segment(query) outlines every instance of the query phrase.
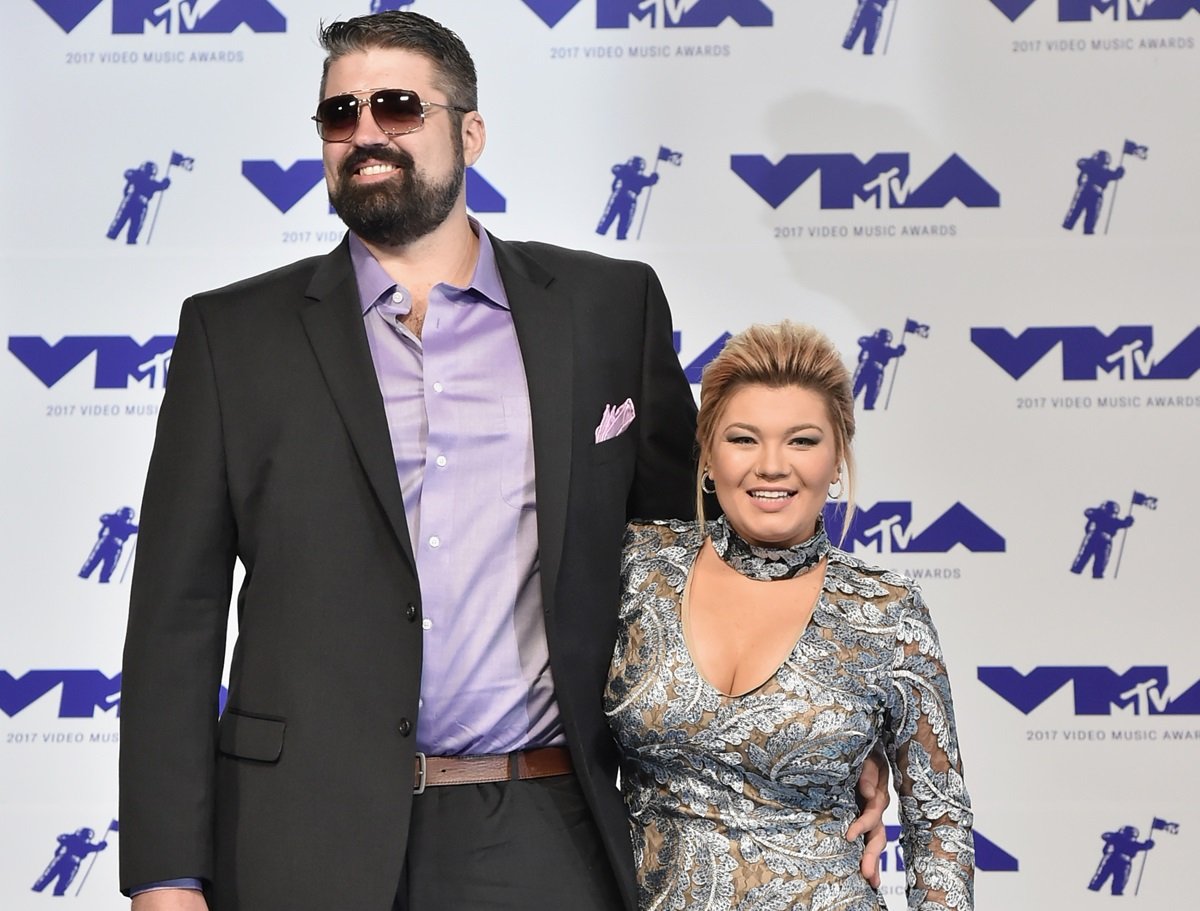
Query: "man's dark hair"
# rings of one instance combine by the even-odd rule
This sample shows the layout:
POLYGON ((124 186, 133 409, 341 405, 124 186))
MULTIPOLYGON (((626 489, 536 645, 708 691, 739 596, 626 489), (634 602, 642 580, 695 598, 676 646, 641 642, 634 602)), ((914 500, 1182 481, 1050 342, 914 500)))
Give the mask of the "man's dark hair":
MULTIPOLYGON (((332 23, 322 27, 319 40, 327 55, 323 67, 320 96, 323 100, 330 65, 336 60, 349 54, 378 48, 407 50, 423 55, 434 64, 437 75, 437 87, 446 93, 449 105, 473 111, 478 107, 476 70, 469 52, 458 35, 427 16, 412 11, 390 10, 332 23)), ((451 112, 455 118, 461 118, 461 113, 451 112)))

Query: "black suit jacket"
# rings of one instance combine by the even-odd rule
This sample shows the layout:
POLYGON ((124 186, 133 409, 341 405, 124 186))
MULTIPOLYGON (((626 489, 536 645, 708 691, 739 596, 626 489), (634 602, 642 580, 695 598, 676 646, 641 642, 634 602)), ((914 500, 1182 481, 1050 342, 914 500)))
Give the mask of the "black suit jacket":
MULTIPOLYGON (((346 242, 339 249, 185 301, 146 484, 123 667, 120 799, 122 889, 178 877, 202 876, 218 910, 390 909, 401 871, 408 832, 421 661, 420 594, 384 409, 369 351, 346 242), (217 703, 235 558, 245 565, 227 708, 218 722, 217 703)), ((541 576, 552 671, 570 750, 630 909, 635 906, 628 827, 614 781, 616 757, 600 701, 615 634, 620 540, 626 518, 688 515, 692 500, 695 404, 672 347, 670 317, 660 285, 648 266, 537 244, 494 242, 528 380, 534 446, 541 576), (620 403, 632 397, 638 414, 627 432, 599 445, 592 436, 606 405, 620 403)))

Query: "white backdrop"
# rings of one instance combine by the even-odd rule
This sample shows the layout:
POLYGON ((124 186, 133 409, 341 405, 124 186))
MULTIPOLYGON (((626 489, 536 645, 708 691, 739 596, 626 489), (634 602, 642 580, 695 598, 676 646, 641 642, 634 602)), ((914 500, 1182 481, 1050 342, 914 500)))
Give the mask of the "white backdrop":
MULTIPOLYGON (((859 404, 860 522, 852 548, 922 579, 949 658, 969 787, 977 808, 980 908, 1082 908, 1111 904, 1112 881, 1088 891, 1109 833, 1138 828, 1124 901, 1167 910, 1190 905, 1186 868, 1200 821, 1200 798, 1192 782, 1200 738, 1196 600, 1186 573, 1195 540, 1200 349, 1195 260, 1200 231, 1200 169, 1196 169, 1200 1, 1183 0, 890 0, 871 56, 842 46, 858 10, 853 0, 420 0, 410 5, 457 29, 477 58, 489 144, 470 184, 470 203, 485 226, 506 239, 538 238, 653 263, 672 301, 684 366, 696 366, 712 343, 754 321, 811 320, 831 334, 854 365, 863 340, 886 328, 906 350, 888 361, 875 409, 859 404), (641 194, 628 238, 597 234, 618 166, 637 156, 660 180, 641 194), (1102 205, 1094 235, 1062 227, 1081 175, 1099 150, 1125 171, 1087 189, 1102 205), (1087 535, 1131 516, 1104 566, 1069 571, 1087 535)), ((45 908, 61 879, 32 892, 63 836, 88 827, 108 848, 86 855, 65 893, 79 908, 116 908, 116 770, 120 655, 142 480, 180 301, 188 294, 332 248, 342 233, 311 164, 321 155, 311 116, 319 77, 318 22, 368 12, 371 0, 8 0, 3 27, 3 189, 0 393, 4 417, 4 634, 0 638, 0 908, 45 908), (156 169, 138 242, 106 236, 132 174, 149 161, 156 169), (80 577, 94 547, 99 564, 80 577)), ((903 879, 889 850, 888 902, 903 908, 903 879)))

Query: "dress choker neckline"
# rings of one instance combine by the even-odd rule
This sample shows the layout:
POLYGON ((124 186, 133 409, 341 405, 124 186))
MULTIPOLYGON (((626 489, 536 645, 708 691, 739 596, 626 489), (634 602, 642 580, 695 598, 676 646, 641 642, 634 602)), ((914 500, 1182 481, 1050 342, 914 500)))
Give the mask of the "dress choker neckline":
POLYGON ((766 547, 749 544, 730 525, 724 515, 708 525, 713 548, 725 563, 745 577, 760 581, 774 581, 795 578, 813 569, 828 553, 830 545, 822 517, 818 516, 816 530, 810 538, 790 547, 766 547))

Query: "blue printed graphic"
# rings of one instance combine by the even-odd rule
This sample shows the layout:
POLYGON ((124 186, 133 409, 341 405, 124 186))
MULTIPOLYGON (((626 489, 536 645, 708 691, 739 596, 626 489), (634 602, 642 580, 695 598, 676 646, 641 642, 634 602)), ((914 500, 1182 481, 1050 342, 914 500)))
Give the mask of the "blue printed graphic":
POLYGON ((83 669, 42 670, 29 670, 19 678, 13 677, 8 671, 0 670, 0 709, 11 718, 28 708, 55 689, 61 687, 57 715, 61 718, 94 718, 96 708, 109 712, 119 707, 121 674, 110 677, 99 670, 83 669))
POLYGON ((1133 715, 1200 715, 1200 680, 1176 697, 1169 696, 1169 675, 1167 666, 1136 666, 1121 674, 1103 666, 1039 666, 1025 675, 1011 666, 978 667, 977 675, 979 680, 1027 716, 1069 683, 1073 684, 1074 715, 1110 715, 1114 706, 1124 710, 1132 709, 1133 715))
POLYGON ((642 217, 639 223, 636 237, 640 240, 653 186, 659 182, 658 166, 660 162, 667 162, 680 167, 682 160, 682 153, 660 145, 652 172, 645 174, 646 160, 639 156, 632 157, 626 162, 615 164, 611 169, 613 176, 610 195, 596 230, 597 234, 604 236, 615 222, 617 240, 626 240, 636 209, 639 196, 644 190, 646 194, 642 217))
MULTIPOLYGON (((972 831, 975 854, 975 865, 977 870, 985 872, 1019 872, 1019 862, 1016 857, 981 834, 977 828, 972 831)), ((880 857, 880 867, 882 872, 902 872, 906 869, 898 842, 902 827, 898 825, 886 825, 887 846, 880 857)))
MULTIPOLYGON (((58 718, 91 719, 96 718, 96 709, 119 716, 121 673, 110 676, 98 669, 33 669, 16 678, 8 670, 0 670, 0 710, 10 717, 15 717, 55 690, 59 693, 56 714, 58 718)), ((227 688, 221 687, 217 700, 218 711, 224 711, 227 696, 227 688)))
MULTIPOLYGON (((286 213, 324 179, 323 162, 319 159, 299 159, 285 169, 274 160, 243 160, 241 171, 243 176, 282 213, 286 213)), ((467 168, 465 180, 467 206, 473 212, 480 214, 506 212, 506 198, 473 168, 467 168)))
POLYGON ((853 395, 856 400, 862 391, 864 410, 874 410, 882 386, 888 362, 896 360, 884 405, 885 410, 889 407, 891 396, 899 366, 899 359, 908 352, 904 340, 910 333, 922 338, 928 338, 930 326, 908 318, 898 345, 891 346, 893 336, 890 330, 882 327, 872 335, 860 337, 858 341, 860 348, 854 376, 853 395))
MULTIPOLYGON (((1156 846, 1152 837, 1142 842, 1138 840, 1140 833, 1136 826, 1126 825, 1115 831, 1105 832, 1100 836, 1104 843, 1100 862, 1088 886, 1091 891, 1100 892, 1109 881, 1111 895, 1123 895, 1131 874, 1135 858, 1141 853, 1141 862, 1133 894, 1138 895, 1145 868, 1148 852, 1156 846)), ((1150 827, 1151 832, 1160 831, 1170 834, 1178 834, 1179 824, 1155 816, 1150 827)))
MULTIPOLYGON (((112 0, 112 34, 143 34, 147 31, 170 34, 229 34, 242 27, 256 33, 286 32, 286 18, 267 0, 112 0)), ((104 0, 32 0, 68 34, 99 7, 104 0)))
MULTIPOLYGON (((845 50, 853 50, 861 35, 862 38, 862 54, 873 55, 882 29, 885 10, 890 0, 855 0, 856 6, 850 25, 842 45, 845 50)), ((892 15, 889 21, 882 53, 886 54, 890 43, 890 38, 898 3, 892 5, 892 15)))
POLYGON ((970 333, 971 342, 1017 381, 1051 352, 1054 347, 1061 345, 1063 380, 1095 381, 1101 373, 1114 374, 1123 381, 1174 379, 1190 379, 1200 367, 1200 326, 1194 329, 1161 358, 1153 358, 1154 330, 1150 325, 1120 326, 1108 335, 1093 326, 1056 326, 1027 328, 1015 336, 1006 329, 995 327, 974 327, 970 333))
POLYGON ((862 547, 879 554, 898 553, 945 553, 959 545, 973 553, 1006 551, 1006 543, 1004 538, 961 502, 957 502, 922 531, 916 531, 912 524, 913 504, 909 501, 882 501, 870 506, 862 506, 856 509, 849 527, 843 539, 843 531, 846 503, 828 503, 824 509, 824 518, 830 538, 849 551, 862 547))
MULTIPOLYGON (((773 25, 773 12, 763 0, 596 0, 596 24, 598 28, 627 29, 634 22, 656 28, 716 28, 729 20, 743 27, 767 27, 773 25)), ((551 29, 580 4, 583 0, 521 0, 551 29)))
MULTIPOLYGON (((724 332, 689 362, 683 365, 684 373, 689 384, 696 385, 700 384, 704 367, 720 353, 726 343, 732 336, 730 332, 724 332)), ((673 338, 674 349, 677 355, 682 352, 682 336, 680 331, 673 331, 673 338)))
POLYGON ((93 387, 97 389, 128 389, 130 379, 151 389, 165 387, 175 339, 174 335, 153 337, 143 344, 123 336, 66 336, 52 345, 40 336, 10 336, 8 348, 47 388, 51 388, 91 356, 95 356, 93 387))
POLYGON ((1124 144, 1121 159, 1116 168, 1110 168, 1111 156, 1106 150, 1099 150, 1088 158, 1079 159, 1076 164, 1079 172, 1076 179, 1076 190, 1063 225, 1066 230, 1072 230, 1082 215, 1083 219, 1083 234, 1093 235, 1102 208, 1106 189, 1112 184, 1111 199, 1103 233, 1108 234, 1118 188, 1116 182, 1125 176, 1124 157, 1129 154, 1144 161, 1148 156, 1148 147, 1126 140, 1124 144))
POLYGON ((385 11, 405 9, 414 5, 415 0, 371 0, 369 10, 372 14, 385 11))
MULTIPOLYGON (((135 512, 133 508, 125 506, 113 513, 106 513, 99 517, 100 527, 98 538, 78 574, 81 579, 88 579, 97 568, 99 568, 99 583, 108 583, 119 563, 126 541, 138 531, 138 526, 132 522, 135 512)), ((132 560, 132 555, 121 574, 120 581, 124 581, 125 575, 132 560)))
POLYGON ((857 201, 870 204, 874 209, 911 209, 942 208, 956 200, 966 207, 1000 207, 1000 193, 961 157, 954 153, 919 185, 910 181, 910 157, 908 153, 885 152, 876 154, 864 162, 855 155, 846 153, 808 154, 787 154, 775 165, 762 154, 737 154, 730 157, 731 169, 773 208, 777 208, 815 174, 820 174, 820 209, 825 210, 854 209, 857 201))
POLYGON ((125 185, 121 202, 106 235, 110 239, 116 239, 127 225, 126 243, 131 245, 137 243, 151 200, 158 194, 153 218, 144 243, 149 244, 162 200, 162 196, 172 183, 169 176, 172 167, 180 167, 189 172, 194 168, 194 159, 172 151, 166 172, 161 180, 157 180, 157 166, 151 161, 147 161, 138 167, 129 169, 124 172, 125 185))
MULTIPOLYGON (((1159 21, 1180 19, 1190 11, 1200 12, 1200 0, 1057 0, 1057 17, 1060 22, 1081 22, 1095 19, 1125 21, 1159 21)), ((987 0, 1011 21, 1015 21, 1029 9, 1038 0, 987 0)), ((1043 0, 1047 5, 1053 0, 1043 0)))
POLYGON ((1076 557, 1070 568, 1072 573, 1082 574, 1089 561, 1092 565, 1091 576, 1096 579, 1103 578, 1111 553, 1114 539, 1118 532, 1122 532, 1120 549, 1114 566, 1113 579, 1118 575, 1125 542, 1125 532, 1133 525, 1132 506, 1139 505, 1151 510, 1157 510, 1158 499, 1136 491, 1132 495, 1130 507, 1125 517, 1120 517, 1120 506, 1114 501, 1108 500, 1098 506, 1085 509, 1083 514, 1087 520, 1084 537, 1076 557))
POLYGON ((35 892, 43 892, 49 884, 54 883, 52 894, 56 896, 64 896, 78 873, 85 858, 91 857, 88 867, 74 894, 79 895, 95 862, 97 854, 107 848, 107 834, 118 831, 118 820, 113 819, 99 841, 93 841, 95 834, 92 828, 81 828, 72 833, 65 833, 58 836, 55 852, 47 867, 31 888, 35 892))

